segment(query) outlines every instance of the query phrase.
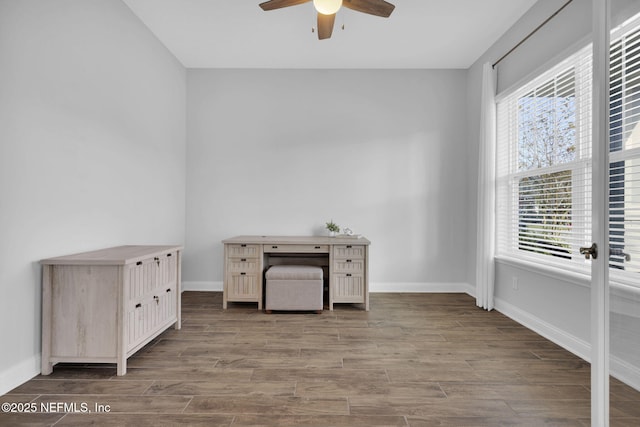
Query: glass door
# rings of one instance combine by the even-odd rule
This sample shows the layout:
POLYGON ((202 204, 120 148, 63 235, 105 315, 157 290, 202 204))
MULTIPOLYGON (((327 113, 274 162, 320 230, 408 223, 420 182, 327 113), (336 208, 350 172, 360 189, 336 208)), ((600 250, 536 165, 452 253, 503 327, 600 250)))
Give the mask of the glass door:
POLYGON ((609 90, 610 103, 609 116, 609 152, 608 205, 609 278, 607 287, 609 307, 608 367, 610 376, 609 387, 609 420, 611 426, 640 425, 640 175, 640 17, 627 16, 638 12, 637 8, 625 10, 618 2, 613 2, 611 13, 614 28, 611 34, 609 90))
POLYGON ((592 406, 591 425, 600 427, 640 425, 640 17, 640 2, 613 2, 609 0, 593 0, 593 162, 592 199, 593 239, 599 250, 596 255, 595 246, 580 249, 592 257, 592 303, 591 318, 592 340, 592 406))

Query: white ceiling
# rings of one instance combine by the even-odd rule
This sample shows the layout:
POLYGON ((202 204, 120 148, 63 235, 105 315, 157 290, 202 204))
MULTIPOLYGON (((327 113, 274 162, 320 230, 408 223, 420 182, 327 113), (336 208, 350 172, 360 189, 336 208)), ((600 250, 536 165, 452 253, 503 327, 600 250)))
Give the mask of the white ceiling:
POLYGON ((311 30, 317 20, 312 2, 296 6, 265 12, 258 6, 263 0, 123 0, 133 11, 187 68, 468 68, 509 28, 534 4, 537 0, 388 0, 397 6, 389 18, 381 18, 342 8, 338 13, 332 38, 320 41, 311 30))

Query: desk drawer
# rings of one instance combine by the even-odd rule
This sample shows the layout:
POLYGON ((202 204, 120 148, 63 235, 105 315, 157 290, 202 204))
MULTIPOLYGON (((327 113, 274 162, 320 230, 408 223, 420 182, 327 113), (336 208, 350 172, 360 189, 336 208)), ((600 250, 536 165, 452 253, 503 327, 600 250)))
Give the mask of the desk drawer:
POLYGON ((329 253, 329 245, 321 245, 307 244, 303 245, 299 244, 265 244, 263 251, 266 253, 329 253))
POLYGON ((364 270, 364 259, 338 259, 334 260, 333 267, 335 273, 342 273, 363 274, 364 270))
POLYGON ((364 259, 365 255, 365 245, 335 245, 333 255, 335 259, 364 259))
POLYGON ((252 272, 259 272, 260 268, 259 258, 234 258, 228 258, 227 270, 229 273, 252 272))
POLYGON ((246 244, 228 244, 227 249, 228 257, 251 258, 256 258, 260 256, 260 245, 246 244))

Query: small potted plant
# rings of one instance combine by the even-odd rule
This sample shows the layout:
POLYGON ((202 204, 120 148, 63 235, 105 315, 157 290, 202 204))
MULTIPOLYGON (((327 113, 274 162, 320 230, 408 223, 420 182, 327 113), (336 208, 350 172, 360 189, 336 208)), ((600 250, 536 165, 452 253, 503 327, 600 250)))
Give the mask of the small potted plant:
POLYGON ((326 228, 329 232, 329 236, 331 237, 335 237, 337 233, 341 232, 340 231, 340 227, 331 220, 331 221, 326 223, 326 228))

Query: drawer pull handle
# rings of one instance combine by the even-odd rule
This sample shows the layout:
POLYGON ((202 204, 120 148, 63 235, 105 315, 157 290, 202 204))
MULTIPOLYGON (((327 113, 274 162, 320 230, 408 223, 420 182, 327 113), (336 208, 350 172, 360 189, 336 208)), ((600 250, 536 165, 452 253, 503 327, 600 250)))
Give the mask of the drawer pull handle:
POLYGON ((346 274, 347 277, 351 277, 353 275, 349 273, 346 274))
POLYGON ((244 275, 242 276, 246 275, 246 272, 241 272, 240 275, 244 275))
POLYGON ((245 258, 241 258, 240 262, 241 260, 241 262, 245 262, 248 260, 245 258))
POLYGON ((141 261, 137 261, 139 262, 136 262, 137 267, 138 266, 143 264, 143 262, 141 261))
POLYGON ((242 247, 246 247, 248 245, 244 244, 239 245, 242 247))
POLYGON ((173 254, 169 253, 168 252, 167 257, 171 257, 172 255, 173 254))
POLYGON ((315 249, 321 249, 321 247, 319 246, 315 246, 315 249))
POLYGON ((158 266, 160 265, 160 261, 159 257, 154 257, 154 262, 155 260, 158 266))
POLYGON ((350 249, 351 247, 352 249, 352 245, 347 245, 346 248, 350 249))
POLYGON ((346 261, 347 263, 351 263, 353 261, 351 259, 347 259, 346 261))
POLYGON ((170 293, 171 292, 171 288, 169 288, 165 290, 167 291, 165 292, 170 293))
POLYGON ((276 249, 279 247, 277 245, 273 245, 272 248, 272 249, 276 249))
POLYGON ((159 297, 157 296, 155 296, 153 297, 157 304, 158 306, 159 304, 159 297))
POLYGON ((137 303, 135 306, 135 308, 140 308, 141 307, 141 303, 137 303))

